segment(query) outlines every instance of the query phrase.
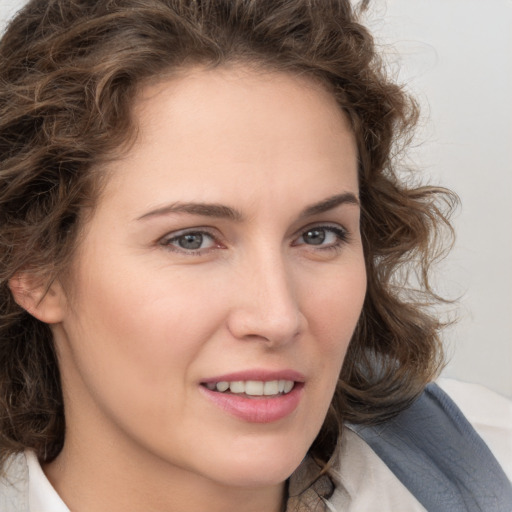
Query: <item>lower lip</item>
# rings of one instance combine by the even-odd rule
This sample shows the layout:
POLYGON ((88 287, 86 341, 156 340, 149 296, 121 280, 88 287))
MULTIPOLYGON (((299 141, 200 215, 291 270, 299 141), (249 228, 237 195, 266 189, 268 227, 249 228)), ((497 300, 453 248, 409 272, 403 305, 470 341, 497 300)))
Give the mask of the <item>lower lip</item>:
POLYGON ((224 411, 242 420, 253 423, 271 423, 282 419, 290 415, 298 406, 302 395, 303 383, 296 383, 294 387, 289 393, 273 397, 258 397, 250 398, 236 394, 222 393, 210 390, 204 386, 200 386, 201 391, 205 394, 207 398, 224 411))

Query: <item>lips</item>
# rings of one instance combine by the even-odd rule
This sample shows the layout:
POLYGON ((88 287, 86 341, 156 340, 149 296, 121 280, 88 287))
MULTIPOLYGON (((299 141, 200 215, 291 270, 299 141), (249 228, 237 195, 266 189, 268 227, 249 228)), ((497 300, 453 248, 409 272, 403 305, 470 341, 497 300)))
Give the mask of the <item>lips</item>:
POLYGON ((244 421, 254 423, 268 423, 281 420, 294 412, 300 402, 305 379, 300 373, 293 371, 270 372, 259 370, 240 372, 209 379, 201 383, 200 389, 207 399, 226 413, 244 421))

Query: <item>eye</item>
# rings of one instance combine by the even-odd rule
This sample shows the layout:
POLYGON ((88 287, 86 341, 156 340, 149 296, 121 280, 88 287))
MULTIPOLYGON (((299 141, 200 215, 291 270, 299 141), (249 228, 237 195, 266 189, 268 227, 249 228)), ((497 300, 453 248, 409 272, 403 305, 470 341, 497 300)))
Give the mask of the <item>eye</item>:
POLYGON ((316 226, 308 229, 301 234, 296 240, 293 245, 304 245, 317 246, 321 248, 337 248, 343 243, 347 241, 347 232, 343 229, 339 227, 329 226, 316 226))
POLYGON ((189 231, 185 232, 181 232, 170 235, 161 240, 160 244, 173 250, 188 252, 199 252, 203 250, 212 248, 218 245, 214 237, 210 233, 203 231, 189 231))

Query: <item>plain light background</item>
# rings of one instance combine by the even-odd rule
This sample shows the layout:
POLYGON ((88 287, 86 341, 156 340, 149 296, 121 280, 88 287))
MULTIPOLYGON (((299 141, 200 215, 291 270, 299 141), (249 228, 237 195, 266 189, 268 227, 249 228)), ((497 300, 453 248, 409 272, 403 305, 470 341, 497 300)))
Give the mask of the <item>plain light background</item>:
POLYGON ((438 279, 439 291, 452 298, 461 297, 457 311, 460 322, 443 333, 447 350, 452 357, 443 375, 481 384, 512 398, 512 98, 512 0, 390 0, 375 2, 377 7, 369 14, 368 18, 382 50, 386 53, 392 69, 400 69, 399 77, 422 104, 423 117, 418 138, 423 143, 414 150, 415 161, 433 181, 456 191, 461 199, 462 205, 455 218, 457 237, 456 246, 442 267, 438 279))
MULTIPOLYGON (((416 167, 421 168, 430 181, 455 190, 463 203, 455 218, 457 240, 455 248, 439 270, 437 281, 439 291, 450 298, 460 297, 457 310, 459 322, 444 332, 445 343, 451 358, 443 375, 481 384, 512 399, 512 98, 512 0, 380 0, 374 0, 372 9, 367 18, 379 45, 397 76, 419 100, 423 108, 417 146, 411 154, 416 167)), ((24 4, 24 0, 0 0, 0 28, 24 4)))

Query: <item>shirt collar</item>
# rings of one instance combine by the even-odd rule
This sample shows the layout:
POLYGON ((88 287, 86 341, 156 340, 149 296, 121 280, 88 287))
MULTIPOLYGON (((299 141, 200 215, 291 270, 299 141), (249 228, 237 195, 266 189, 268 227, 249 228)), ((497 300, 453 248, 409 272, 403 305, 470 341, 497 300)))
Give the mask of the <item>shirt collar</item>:
POLYGON ((25 452, 29 474, 29 510, 32 512, 70 512, 68 508, 64 503, 45 475, 37 458, 34 452, 28 450, 25 452))

